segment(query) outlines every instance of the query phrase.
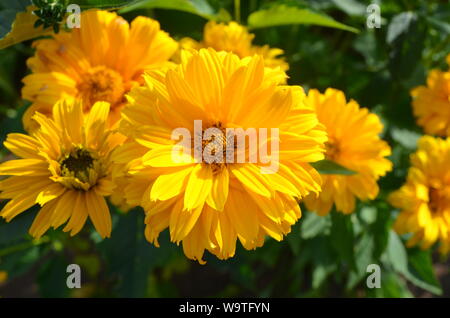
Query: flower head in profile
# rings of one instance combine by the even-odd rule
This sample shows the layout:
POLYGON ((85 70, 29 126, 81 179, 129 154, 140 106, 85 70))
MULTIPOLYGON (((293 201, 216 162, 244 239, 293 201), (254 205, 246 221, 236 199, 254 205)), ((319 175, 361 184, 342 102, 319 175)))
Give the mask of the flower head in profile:
POLYGON ((319 193, 321 176, 308 163, 323 159, 324 144, 326 135, 314 112, 303 105, 304 93, 300 87, 280 85, 286 75, 280 70, 265 68, 263 58, 257 55, 241 59, 237 55, 209 48, 193 52, 183 51, 181 64, 175 69, 146 76, 146 85, 131 91, 128 105, 122 113, 121 132, 133 140, 115 151, 115 162, 129 164, 129 182, 124 191, 129 204, 142 206, 146 212, 146 239, 156 244, 160 232, 169 227, 172 242, 181 242, 186 256, 201 262, 205 249, 222 259, 234 256, 237 238, 247 250, 262 246, 267 235, 281 241, 301 215, 297 200, 311 192, 319 193), (209 160, 211 156, 223 160, 209 160))
POLYGON ((338 211, 348 214, 354 211, 356 198, 363 200, 374 199, 380 191, 376 181, 392 168, 392 163, 384 157, 391 155, 391 150, 388 144, 379 137, 383 127, 378 116, 359 106, 357 102, 353 100, 347 102, 343 92, 333 89, 327 89, 323 95, 315 89, 309 91, 306 103, 315 109, 320 122, 325 126, 328 134, 328 140, 326 144, 326 158, 337 163, 346 168, 356 173, 352 175, 336 175, 330 174, 322 175, 323 180, 322 191, 318 197, 308 196, 305 200, 306 206, 320 215, 325 215, 330 212, 334 204, 338 211))
MULTIPOLYGON (((427 134, 442 136, 450 136, 450 70, 445 72, 434 68, 428 75, 426 86, 419 86, 411 90, 411 95, 413 99, 412 105, 414 114, 417 118, 418 125, 422 126, 427 134)), ((447 57, 447 62, 450 67, 450 53, 447 57)))
POLYGON ((214 21, 210 21, 204 26, 203 40, 198 42, 190 38, 185 38, 181 39, 180 44, 181 48, 188 49, 213 48, 217 51, 222 51, 231 52, 237 55, 241 58, 258 54, 264 57, 265 66, 274 68, 279 67, 284 71, 288 70, 289 66, 280 56, 284 53, 282 49, 276 48, 271 48, 267 45, 261 46, 253 45, 254 34, 248 32, 246 27, 232 21, 227 24, 223 23, 218 23, 214 21))
POLYGON ((442 139, 425 136, 419 140, 417 152, 411 156, 411 163, 406 182, 401 188, 390 195, 389 200, 392 205, 401 210, 394 225, 394 229, 400 234, 411 233, 412 235, 407 244, 413 246, 418 244, 424 249, 430 248, 435 242, 440 242, 440 252, 446 255, 450 250, 450 173, 449 169, 450 163, 450 139, 442 139))
POLYGON ((17 133, 9 134, 4 146, 21 159, 11 160, 0 164, 0 175, 10 176, 0 182, 0 199, 11 199, 1 211, 0 215, 8 221, 35 205, 39 205, 40 209, 30 229, 30 234, 35 237, 40 237, 51 227, 56 228, 67 222, 63 230, 73 235, 77 234, 83 227, 88 217, 102 237, 109 237, 111 230, 111 217, 104 197, 112 193, 114 186, 111 175, 112 167, 110 159, 111 151, 124 140, 122 136, 109 130, 107 122, 110 106, 105 102, 96 102, 88 114, 83 114, 82 105, 76 102, 63 100, 55 105, 53 111, 53 120, 37 112, 33 117, 39 127, 31 136, 17 133))
POLYGON ((81 12, 80 28, 75 28, 68 32, 61 32, 48 39, 37 40, 32 44, 36 49, 36 54, 27 61, 32 73, 23 79, 24 85, 22 95, 24 99, 30 100, 32 104, 26 112, 23 119, 25 128, 30 131, 33 127, 33 122, 31 118, 36 111, 50 116, 53 105, 61 98, 70 97, 81 99, 85 113, 98 101, 105 101, 111 104, 110 121, 111 125, 120 118, 120 111, 125 103, 124 95, 133 87, 142 84, 142 73, 149 69, 166 67, 170 64, 168 60, 177 49, 178 45, 166 32, 160 30, 160 26, 157 21, 144 17, 136 17, 129 26, 127 21, 112 12, 93 10, 81 12))

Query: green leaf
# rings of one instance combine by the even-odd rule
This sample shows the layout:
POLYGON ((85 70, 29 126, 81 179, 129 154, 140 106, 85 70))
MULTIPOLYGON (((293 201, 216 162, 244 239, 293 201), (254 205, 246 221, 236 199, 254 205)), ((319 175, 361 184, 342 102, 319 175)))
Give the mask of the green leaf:
POLYGON ((419 23, 418 17, 415 12, 403 12, 403 13, 396 15, 389 24, 386 38, 386 42, 392 47, 389 54, 389 68, 392 76, 397 80, 410 81, 413 74, 420 74, 420 72, 416 69, 421 67, 422 52, 424 47, 424 41, 426 37, 426 31, 423 24, 419 23))
MULTIPOLYGON (((67 286, 67 278, 69 274, 67 274, 67 267, 71 262, 62 254, 53 254, 53 255, 47 259, 45 263, 39 267, 38 277, 37 277, 40 296, 45 297, 67 297, 70 290, 67 286)), ((83 285, 83 272, 81 277, 81 281, 83 285)))
POLYGON ((289 233, 286 237, 288 243, 294 255, 297 256, 301 253, 301 244, 302 240, 299 223, 293 225, 291 229, 291 233, 289 233))
POLYGON ((359 2, 355 0, 332 0, 332 1, 335 5, 337 7, 349 15, 354 16, 364 16, 366 13, 366 5, 362 4, 359 2))
POLYGON ((355 270, 350 273, 348 282, 347 283, 347 289, 350 290, 354 288, 367 274, 367 266, 373 263, 373 254, 375 245, 373 235, 369 233, 365 233, 357 242, 355 248, 355 270))
POLYGON ((330 229, 331 224, 330 215, 324 216, 320 216, 312 212, 308 212, 310 213, 305 213, 301 220, 301 229, 300 234, 301 238, 305 239, 309 239, 314 237, 325 232, 330 229))
POLYGON ((450 23, 431 17, 426 17, 427 21, 434 27, 438 30, 445 33, 450 34, 450 23))
POLYGON ((139 9, 161 9, 176 10, 194 14, 209 20, 214 20, 227 21, 231 19, 230 14, 226 10, 222 9, 217 11, 209 4, 207 0, 141 0, 119 11, 120 13, 124 13, 132 11, 139 9))
POLYGON ((4 247, 11 248, 11 246, 20 242, 28 242, 28 231, 32 223, 38 209, 37 207, 33 207, 27 211, 17 216, 12 222, 8 223, 3 219, 0 219, 0 250, 4 248, 4 247))
POLYGON ((405 35, 412 27, 417 20, 417 15, 412 12, 404 12, 395 16, 392 20, 388 27, 386 40, 388 44, 392 44, 401 37, 405 35))
POLYGON ((410 249, 408 254, 409 258, 409 271, 410 275, 408 277, 414 284, 435 294, 440 295, 442 294, 442 289, 440 284, 435 275, 430 251, 424 251, 417 248, 410 249))
POLYGON ((377 259, 384 253, 388 245, 390 233, 391 225, 391 213, 392 213, 390 209, 383 209, 379 208, 377 210, 375 223, 371 224, 369 231, 370 230, 374 238, 374 258, 377 259))
MULTIPOLYGON (((118 283, 115 290, 120 297, 144 297, 148 282, 147 278, 152 270, 157 266, 162 266, 167 264, 170 259, 178 249, 176 245, 169 243, 169 239, 164 239, 166 232, 161 235, 160 243, 162 247, 158 248, 148 242, 144 236, 144 213, 140 208, 136 208, 124 214, 120 214, 116 210, 114 214, 116 217, 113 221, 113 231, 110 239, 104 240, 97 245, 99 250, 106 260, 108 275, 117 277, 118 283)), ((111 210, 116 209, 111 206, 111 210)))
POLYGON ((408 273, 408 262, 407 253, 405 248, 400 238, 392 229, 389 233, 389 237, 387 249, 386 253, 390 263, 395 271, 402 274, 407 275, 408 273))
POLYGON ((80 6, 80 7, 84 9, 93 8, 99 8, 103 9, 108 8, 108 9, 113 8, 118 8, 123 7, 141 2, 143 1, 141 0, 77 0, 73 1, 70 1, 70 3, 76 4, 80 6))
POLYGON ((308 243, 312 246, 312 261, 313 265, 312 282, 312 286, 314 290, 320 287, 328 276, 337 269, 338 264, 333 256, 333 251, 329 243, 328 237, 324 236, 317 236, 308 243))
POLYGON ((392 298, 409 298, 413 296, 409 290, 405 281, 398 279, 398 276, 392 272, 388 272, 383 275, 382 273, 382 279, 381 288, 368 289, 368 297, 392 298))
POLYGON ((355 28, 351 27, 336 21, 330 17, 323 14, 314 12, 308 9, 303 9, 279 4, 266 9, 261 10, 251 13, 248 18, 248 25, 250 29, 270 27, 283 25, 298 24, 303 24, 316 25, 339 29, 357 33, 360 31, 355 28))
POLYGON ((138 247, 141 233, 143 229, 141 217, 141 211, 133 210, 125 214, 117 214, 118 219, 112 232, 111 239, 105 240, 98 244, 100 251, 104 254, 109 266, 108 269, 112 275, 116 275, 119 281, 118 292, 121 297, 142 297, 146 287, 146 280, 148 271, 152 268, 149 267, 145 268, 142 265, 138 267, 139 260, 138 251, 138 247))
POLYGON ((336 211, 332 211, 331 216, 332 223, 330 235, 331 244, 337 253, 340 257, 342 261, 346 262, 353 268, 355 267, 354 256, 354 244, 355 246, 353 227, 351 219, 349 215, 345 215, 336 211))
POLYGON ((337 163, 326 159, 316 162, 310 164, 321 174, 332 174, 349 175, 353 175, 357 173, 353 171, 348 169, 337 163))
POLYGON ((422 136, 419 133, 405 129, 398 128, 394 126, 391 130, 391 134, 392 138, 404 147, 408 149, 413 150, 417 148, 417 143, 418 139, 422 136))
POLYGON ((390 264, 396 272, 401 274, 412 283, 416 286, 438 295, 442 295, 442 290, 441 288, 435 279, 431 269, 426 267, 431 267, 431 260, 427 259, 425 255, 415 254, 417 255, 412 254, 412 260, 410 265, 408 262, 408 254, 400 238, 395 232, 391 231, 390 233, 387 251, 387 256, 390 264), (425 268, 418 268, 422 266, 425 268))

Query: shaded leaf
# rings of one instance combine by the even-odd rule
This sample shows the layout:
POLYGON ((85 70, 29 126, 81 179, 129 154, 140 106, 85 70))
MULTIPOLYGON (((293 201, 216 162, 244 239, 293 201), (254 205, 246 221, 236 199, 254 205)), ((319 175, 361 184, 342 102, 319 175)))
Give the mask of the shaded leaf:
POLYGON ((127 7, 120 10, 120 13, 124 13, 132 11, 139 9, 161 9, 176 10, 185 12, 200 16, 206 19, 210 20, 214 20, 227 21, 231 19, 229 13, 224 9, 217 11, 205 0, 141 0, 127 7))
POLYGON ((349 31, 351 32, 358 33, 359 31, 355 28, 348 26, 336 21, 330 17, 323 14, 314 12, 308 9, 303 9, 295 7, 292 7, 280 4, 281 5, 275 5, 270 8, 257 11, 250 14, 248 18, 248 26, 252 29, 269 27, 294 24, 301 24, 316 25, 349 31))
POLYGON ((330 229, 331 223, 329 215, 325 216, 320 216, 313 212, 309 212, 304 214, 300 222, 301 226, 300 236, 304 239, 309 239, 321 234, 330 229))
POLYGON ((349 175, 353 175, 357 173, 351 170, 350 170, 335 162, 328 160, 325 160, 327 159, 316 162, 310 164, 321 174, 332 174, 349 175))

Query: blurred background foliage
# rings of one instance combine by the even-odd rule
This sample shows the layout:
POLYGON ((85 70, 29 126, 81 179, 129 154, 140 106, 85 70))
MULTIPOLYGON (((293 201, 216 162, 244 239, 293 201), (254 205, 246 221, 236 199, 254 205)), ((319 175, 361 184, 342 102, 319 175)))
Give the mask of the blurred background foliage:
MULTIPOLYGON (((409 155, 415 150, 417 138, 423 133, 415 124, 411 108, 410 89, 425 82, 427 72, 433 68, 445 68, 445 57, 450 51, 450 6, 447 0, 392 0, 374 1, 338 0, 283 0, 279 1, 257 0, 242 1, 224 0, 147 0, 141 1, 87 0, 69 2, 81 4, 83 9, 91 7, 116 8, 128 21, 140 14, 158 19, 164 29, 177 39, 187 36, 200 40, 204 24, 210 19, 225 21, 232 19, 248 25, 255 34, 255 43, 282 48, 290 65, 289 83, 322 90, 331 87, 343 90, 347 95, 380 116, 385 126, 384 137, 393 148, 394 170, 380 181, 380 194, 375 201, 359 203, 356 213, 346 216, 334 212, 326 217, 319 217, 303 209, 303 216, 283 242, 268 240, 264 246, 254 251, 245 251, 239 244, 234 258, 222 262, 207 253, 207 264, 202 266, 185 258, 181 247, 170 243, 167 231, 163 233, 158 249, 144 239, 143 211, 136 209, 125 215, 113 207, 113 231, 111 239, 102 240, 89 226, 73 239, 60 231, 51 231, 39 240, 32 240, 27 233, 37 209, 25 212, 9 224, 0 219, 0 269, 3 279, 0 283, 0 296, 91 297, 261 296, 266 297, 385 297, 450 296, 449 261, 430 251, 404 247, 405 237, 400 237, 390 229, 397 212, 385 202, 387 194, 401 185, 405 179, 409 163, 409 155), (66 266, 72 262, 82 266, 82 289, 69 290, 66 286, 66 266), (366 288, 366 266, 373 263, 381 265, 381 289, 366 288), (372 2, 381 7, 381 28, 366 28, 367 7, 372 2)), ((32 53, 31 40, 0 50, 0 141, 3 142, 7 133, 22 131, 20 117, 28 104, 20 98, 21 80, 28 72, 25 61, 32 53)), ((11 15, 30 2, 5 0, 0 6, 0 37, 6 34, 11 15)), ((0 160, 9 159, 9 153, 2 147, 0 151, 0 160)))

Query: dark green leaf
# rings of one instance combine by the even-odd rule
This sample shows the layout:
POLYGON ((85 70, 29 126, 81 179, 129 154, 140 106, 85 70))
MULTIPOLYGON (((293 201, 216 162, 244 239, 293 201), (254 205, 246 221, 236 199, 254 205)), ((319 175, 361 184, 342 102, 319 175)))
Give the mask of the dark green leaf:
POLYGON ((331 222, 329 215, 325 216, 320 216, 315 213, 311 212, 306 212, 303 216, 300 222, 301 224, 301 229, 300 234, 303 239, 309 239, 314 237, 320 234, 324 234, 324 232, 330 229, 331 222))
POLYGON ((353 175, 357 173, 347 168, 346 168, 339 164, 335 162, 328 160, 325 159, 311 164, 320 174, 332 174, 349 175, 353 175))
POLYGON ((435 275, 432 262, 431 253, 430 251, 424 251, 417 248, 413 248, 408 250, 409 264, 410 264, 409 271, 411 275, 410 278, 413 277, 412 282, 418 286, 423 288, 433 293, 440 295, 442 294, 442 290, 440 284, 435 275))
POLYGON ((323 14, 314 12, 308 9, 303 9, 295 7, 292 7, 280 4, 281 5, 275 5, 270 8, 257 11, 250 14, 248 18, 248 26, 252 29, 294 24, 303 24, 316 25, 339 29, 357 33, 360 32, 355 28, 348 26, 336 21, 330 17, 323 14))
POLYGON ((438 30, 445 33, 450 34, 450 23, 449 23, 445 21, 439 20, 435 18, 431 17, 427 17, 427 21, 434 27, 438 30))
POLYGON ((353 289, 362 279, 366 277, 367 273, 367 266, 374 263, 373 254, 375 245, 373 235, 369 233, 364 233, 361 238, 357 240, 355 248, 355 263, 356 267, 354 271, 352 271, 347 283, 347 289, 353 289))
POLYGON ((346 13, 350 15, 359 16, 364 16, 366 13, 366 5, 362 4, 359 2, 355 0, 332 0, 332 1, 336 6, 337 7, 346 13))
POLYGON ((213 7, 205 0, 141 0, 119 11, 122 13, 133 11, 139 9, 163 9, 183 11, 200 16, 206 19, 212 20, 216 20, 227 21, 231 19, 229 13, 224 10, 215 11, 213 7))
POLYGON ((331 214, 332 223, 330 236, 331 244, 341 259, 341 261, 346 262, 353 268, 355 264, 354 261, 354 245, 355 243, 354 238, 353 227, 350 215, 345 215, 334 210, 331 214))

